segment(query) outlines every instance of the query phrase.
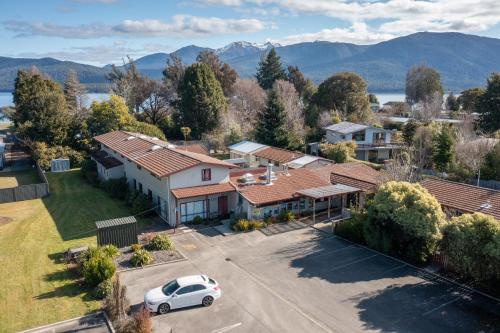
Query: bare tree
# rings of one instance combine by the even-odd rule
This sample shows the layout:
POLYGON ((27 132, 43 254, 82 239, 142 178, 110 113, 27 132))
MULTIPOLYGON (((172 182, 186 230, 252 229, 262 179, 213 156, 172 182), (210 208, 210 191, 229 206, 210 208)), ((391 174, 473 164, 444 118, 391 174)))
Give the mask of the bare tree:
POLYGON ((296 138, 304 138, 305 134, 304 113, 303 108, 303 104, 293 84, 287 81, 281 80, 277 80, 274 84, 283 103, 285 109, 286 117, 286 129, 291 133, 293 133, 296 138))
POLYGON ((420 121, 428 122, 434 119, 439 119, 443 105, 443 97, 441 92, 435 91, 432 95, 428 96, 423 102, 414 106, 415 110, 414 111, 414 115, 415 119, 422 120, 420 121))
POLYGON ((413 143, 414 151, 414 155, 413 159, 417 167, 421 169, 430 166, 431 162, 433 142, 432 142, 434 134, 433 129, 429 126, 420 126, 416 131, 414 137, 413 143))
POLYGON ((395 153, 393 158, 385 164, 385 168, 382 173, 382 182, 393 181, 405 181, 414 183, 420 180, 421 176, 418 169, 415 165, 415 153, 413 149, 409 148, 406 148, 396 153, 395 153))
POLYGON ((249 133, 255 126, 258 114, 265 108, 266 98, 266 93, 258 84, 255 80, 247 79, 238 79, 233 86, 233 92, 229 104, 228 112, 222 115, 224 118, 222 122, 226 129, 237 128, 243 137, 248 137, 249 133))
POLYGON ((140 108, 142 110, 145 121, 154 125, 160 124, 163 120, 169 116, 171 110, 169 101, 166 97, 164 86, 160 83, 154 80, 148 79, 150 78, 145 78, 143 84, 141 88, 142 99, 143 101, 140 108))
POLYGON ((494 147, 498 141, 497 139, 480 137, 476 137, 475 139, 468 141, 462 141, 457 143, 455 147, 456 155, 459 161, 466 166, 477 175, 477 186, 479 186, 480 180, 481 168, 484 158, 494 147))
POLYGON ((87 101, 87 97, 86 95, 87 91, 84 85, 80 83, 78 79, 77 74, 74 70, 70 70, 67 75, 65 80, 63 89, 69 113, 73 116, 75 116, 80 119, 85 118, 88 114, 86 106, 87 101))

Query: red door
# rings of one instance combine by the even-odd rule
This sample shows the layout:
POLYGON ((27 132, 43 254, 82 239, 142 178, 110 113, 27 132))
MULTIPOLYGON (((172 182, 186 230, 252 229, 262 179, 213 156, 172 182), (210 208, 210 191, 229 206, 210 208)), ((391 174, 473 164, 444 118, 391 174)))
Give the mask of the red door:
POLYGON ((220 196, 218 199, 218 204, 219 216, 222 217, 227 217, 228 215, 228 200, 227 196, 220 196))

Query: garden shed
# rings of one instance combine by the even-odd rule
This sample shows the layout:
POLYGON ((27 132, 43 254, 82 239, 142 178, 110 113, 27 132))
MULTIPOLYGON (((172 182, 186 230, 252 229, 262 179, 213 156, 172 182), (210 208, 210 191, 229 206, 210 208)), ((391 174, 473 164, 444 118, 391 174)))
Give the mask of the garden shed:
POLYGON ((137 219, 133 216, 128 216, 128 217, 99 221, 96 222, 97 234, 97 242, 99 246, 102 246, 110 244, 114 245, 120 248, 132 245, 138 243, 137 226, 137 219))
POLYGON ((67 158, 60 158, 58 159, 53 159, 51 162, 51 172, 61 172, 66 171, 70 169, 70 160, 67 158))

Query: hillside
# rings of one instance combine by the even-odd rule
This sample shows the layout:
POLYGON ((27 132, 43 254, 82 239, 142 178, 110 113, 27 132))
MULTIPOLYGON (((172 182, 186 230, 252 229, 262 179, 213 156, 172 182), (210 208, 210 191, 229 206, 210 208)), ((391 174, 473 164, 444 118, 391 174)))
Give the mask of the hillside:
MULTIPOLYGON (((484 85, 486 78, 491 72, 500 71, 500 39, 482 37, 457 33, 432 33, 424 32, 402 37, 372 45, 358 45, 346 43, 319 42, 310 42, 284 46, 274 45, 285 65, 297 65, 309 78, 318 83, 334 73, 341 71, 355 71, 366 80, 371 91, 400 91, 404 89, 405 76, 409 67, 415 64, 426 64, 437 69, 440 73, 446 90, 460 91, 465 88, 484 85)), ((109 67, 101 68, 48 58, 42 59, 21 59, 0 57, 0 90, 10 90, 18 68, 34 66, 61 82, 69 69, 76 70, 82 82, 102 86, 106 83, 104 76, 109 67)), ((244 42, 236 42, 219 49, 214 50, 222 60, 234 67, 242 77, 254 77, 259 60, 269 47, 274 46, 269 44, 260 45, 244 42)), ((167 53, 156 53, 137 59, 136 64, 139 70, 144 74, 157 79, 161 78, 163 69, 169 56, 167 53)), ((209 48, 189 45, 174 52, 188 65, 194 62, 198 53, 209 48)))

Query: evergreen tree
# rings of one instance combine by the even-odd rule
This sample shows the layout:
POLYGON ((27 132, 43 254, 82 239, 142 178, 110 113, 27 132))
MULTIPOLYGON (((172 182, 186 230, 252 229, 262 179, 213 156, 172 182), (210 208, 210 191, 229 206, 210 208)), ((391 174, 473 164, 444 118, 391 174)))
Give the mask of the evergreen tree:
POLYGON ((480 125, 483 130, 487 132, 493 132, 500 129, 500 73, 494 73, 488 78, 486 91, 479 97, 478 102, 476 108, 480 115, 479 118, 480 125))
POLYGON ((210 68, 205 63, 195 63, 187 68, 178 89, 180 99, 178 111, 175 115, 175 120, 178 126, 188 126, 192 129, 191 136, 197 139, 201 138, 201 134, 212 132, 219 124, 219 117, 220 113, 225 111, 227 107, 226 101, 220 84, 216 79, 214 74, 210 68))
POLYGON ((316 88, 311 80, 306 78, 297 66, 288 66, 288 81, 293 84, 297 92, 304 102, 308 103, 315 92, 316 88))
POLYGON ((484 89, 482 88, 470 88, 472 89, 467 89, 461 92, 459 98, 458 96, 458 101, 463 110, 469 113, 471 113, 476 112, 476 108, 477 102, 480 96, 484 93, 484 89))
POLYGON ((16 110, 13 116, 13 120, 20 133, 24 136, 34 141, 42 141, 52 145, 62 144, 66 140, 69 126, 69 117, 66 103, 62 89, 57 83, 42 75, 36 69, 29 72, 22 70, 19 71, 15 81, 15 88, 13 93, 16 110))
POLYGON ((442 98, 443 92, 443 87, 442 89, 440 74, 434 69, 421 64, 420 66, 414 66, 409 69, 406 76, 406 88, 405 86, 406 99, 408 103, 412 104, 425 102, 432 98, 436 91, 442 98))
POLYGON ((449 110, 455 112, 459 111, 460 107, 458 100, 453 93, 451 91, 446 100, 446 105, 449 110))
POLYGON ((287 147, 289 142, 285 127, 286 116, 285 113, 285 108, 278 93, 275 89, 269 91, 266 107, 262 113, 259 116, 256 128, 255 138, 258 142, 278 147, 287 147))
POLYGON ((433 161, 436 167, 439 171, 444 172, 448 170, 454 159, 454 139, 450 129, 451 128, 445 127, 433 138, 433 161))
POLYGON ((263 56, 263 57, 259 63, 259 67, 256 76, 257 80, 259 84, 264 90, 268 90, 272 88, 275 81, 278 80, 286 80, 286 74, 284 70, 280 61, 280 58, 273 47, 267 54, 263 56))
POLYGON ((83 115, 85 108, 85 100, 87 91, 84 85, 80 83, 78 79, 77 74, 74 70, 70 70, 64 82, 64 94, 70 115, 76 116, 81 119, 83 115))
POLYGON ((199 53, 196 59, 199 63, 200 62, 207 64, 213 72, 216 78, 219 82, 223 90, 225 96, 229 96, 231 94, 232 90, 234 84, 238 78, 238 74, 231 66, 226 63, 221 63, 221 62, 217 54, 213 51, 207 51, 207 50, 199 53))

